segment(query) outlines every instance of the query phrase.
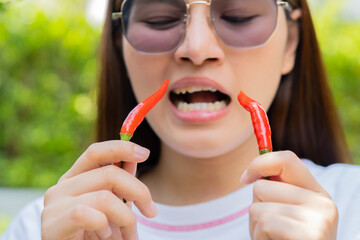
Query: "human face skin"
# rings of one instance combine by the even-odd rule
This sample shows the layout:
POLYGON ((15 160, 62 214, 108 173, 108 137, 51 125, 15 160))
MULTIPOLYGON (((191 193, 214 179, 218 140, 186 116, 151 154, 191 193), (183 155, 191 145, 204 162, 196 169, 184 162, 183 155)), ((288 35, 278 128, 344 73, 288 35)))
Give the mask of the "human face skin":
MULTIPOLYGON (((278 23, 275 32, 266 44, 260 47, 245 49, 236 49, 226 46, 217 36, 208 19, 209 13, 209 8, 202 4, 194 4, 190 9, 191 20, 187 28, 186 37, 180 46, 172 52, 163 54, 145 54, 137 52, 123 37, 123 50, 125 62, 134 92, 139 101, 143 100, 157 89, 166 78, 170 79, 169 89, 165 97, 147 116, 148 122, 164 144, 177 153, 184 156, 196 158, 212 158, 221 156, 242 146, 252 137, 252 128, 249 113, 244 110, 237 101, 237 94, 241 90, 261 104, 265 109, 269 108, 278 88, 282 74, 289 72, 293 65, 295 48, 288 36, 288 27, 284 12, 279 6, 278 23), (216 88, 230 97, 231 101, 226 108, 211 116, 205 116, 204 111, 185 115, 175 108, 169 98, 169 92, 177 88, 187 86, 210 86, 216 88)), ((256 142, 249 149, 257 149, 256 142)))

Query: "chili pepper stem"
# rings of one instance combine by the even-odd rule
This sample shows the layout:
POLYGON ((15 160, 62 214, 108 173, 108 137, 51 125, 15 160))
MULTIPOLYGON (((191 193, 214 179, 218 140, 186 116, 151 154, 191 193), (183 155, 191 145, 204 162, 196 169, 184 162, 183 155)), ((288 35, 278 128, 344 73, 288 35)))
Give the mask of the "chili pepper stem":
POLYGON ((269 149, 261 149, 260 151, 260 155, 261 155, 272 151, 269 149))
POLYGON ((130 140, 132 136, 132 134, 126 133, 120 133, 120 139, 124 141, 130 141, 130 140))
MULTIPOLYGON (((260 155, 264 155, 263 154, 271 152, 271 150, 269 149, 261 149, 260 151, 260 155)), ((271 180, 270 176, 268 176, 264 178, 267 180, 271 180)))
MULTIPOLYGON (((130 141, 130 140, 132 136, 132 134, 126 133, 120 133, 120 139, 124 141, 130 141)), ((120 166, 120 168, 123 168, 124 166, 124 161, 121 161, 120 166)), ((127 203, 127 201, 124 197, 123 199, 123 202, 126 203, 127 203)))

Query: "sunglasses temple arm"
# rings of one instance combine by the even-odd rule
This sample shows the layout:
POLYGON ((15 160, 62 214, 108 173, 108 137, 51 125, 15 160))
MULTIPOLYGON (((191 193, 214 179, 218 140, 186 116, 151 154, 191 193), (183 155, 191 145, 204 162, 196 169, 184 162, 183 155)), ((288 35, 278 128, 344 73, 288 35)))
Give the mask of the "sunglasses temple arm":
POLYGON ((122 12, 113 12, 112 15, 112 20, 117 20, 121 18, 122 16, 122 12))

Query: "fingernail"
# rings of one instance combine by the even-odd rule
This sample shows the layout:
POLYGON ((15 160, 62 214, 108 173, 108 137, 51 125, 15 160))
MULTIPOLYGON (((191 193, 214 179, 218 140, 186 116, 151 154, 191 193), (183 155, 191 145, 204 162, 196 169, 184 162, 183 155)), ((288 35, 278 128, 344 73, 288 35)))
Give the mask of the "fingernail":
POLYGON ((157 216, 158 210, 157 212, 157 208, 154 202, 152 201, 151 201, 149 209, 150 211, 150 215, 153 217, 157 216))
POLYGON ((143 159, 147 159, 150 153, 150 151, 146 148, 136 145, 134 145, 134 150, 136 157, 143 159))
POLYGON ((110 237, 112 235, 112 231, 110 226, 108 225, 106 229, 98 235, 102 235, 99 237, 105 238, 105 239, 110 237))
POLYGON ((243 173, 240 178, 240 182, 244 184, 248 184, 249 178, 248 180, 247 168, 243 173))

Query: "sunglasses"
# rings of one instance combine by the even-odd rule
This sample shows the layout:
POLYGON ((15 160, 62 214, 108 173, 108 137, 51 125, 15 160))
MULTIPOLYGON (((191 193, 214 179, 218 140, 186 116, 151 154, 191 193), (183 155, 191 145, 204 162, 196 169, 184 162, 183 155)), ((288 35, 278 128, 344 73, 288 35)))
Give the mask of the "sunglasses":
POLYGON ((291 11, 292 7, 287 1, 269 0, 213 0, 203 1, 165 0, 124 0, 121 6, 120 12, 113 12, 112 17, 113 21, 121 21, 122 32, 128 41, 137 51, 145 53, 164 53, 173 51, 181 44, 185 37, 187 27, 191 19, 191 6, 195 5, 204 4, 210 8, 210 21, 219 38, 224 43, 228 46, 235 48, 248 48, 257 47, 265 44, 274 32, 277 24, 278 6, 283 7, 286 11, 291 11))

